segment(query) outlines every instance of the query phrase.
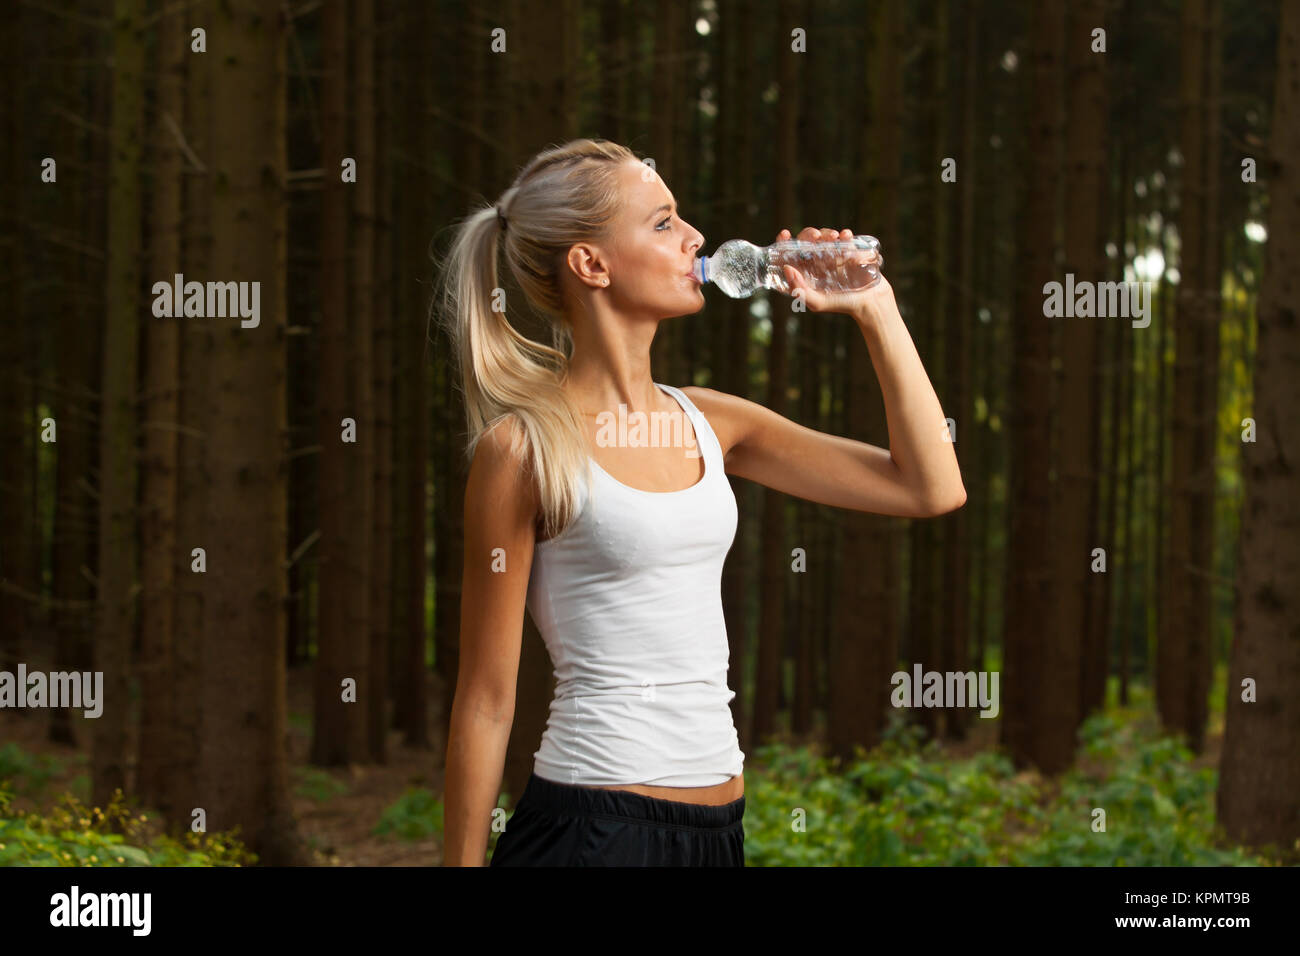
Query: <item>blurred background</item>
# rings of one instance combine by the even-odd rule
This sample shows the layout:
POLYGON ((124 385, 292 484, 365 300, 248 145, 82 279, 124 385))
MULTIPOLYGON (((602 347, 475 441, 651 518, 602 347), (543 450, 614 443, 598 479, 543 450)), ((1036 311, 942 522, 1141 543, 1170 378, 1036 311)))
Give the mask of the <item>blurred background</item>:
MULTIPOLYGON (((393 0, 23 0, 5 29, 1 279, 9 320, 0 325, 0 670, 0 862, 426 864, 440 860, 443 747, 457 668, 465 424, 443 342, 429 322, 434 260, 475 204, 494 201, 537 150, 581 136, 618 140, 655 165, 711 251, 729 237, 767 245, 782 227, 827 226, 878 236, 901 311, 953 429, 968 501, 958 512, 917 522, 825 508, 733 478, 742 518, 723 581, 736 720, 745 754, 749 864, 1294 864, 1300 841, 1300 644, 1297 640, 1296 437, 1283 416, 1300 401, 1296 328, 1298 7, 1278 0, 755 0, 400 2, 393 0), (1000 709, 893 706, 893 673, 998 673, 1000 709), (1047 316, 1044 284, 1148 282, 1147 318, 1047 316), (102 712, 16 706, 18 669, 103 673, 102 712), (156 283, 259 283, 257 314, 166 314, 156 283)), ((814 429, 889 446, 881 394, 861 333, 846 316, 800 313, 776 292, 733 301, 707 286, 702 312, 663 323, 654 345, 654 379, 741 394, 814 429)), ((553 687, 546 650, 529 622, 501 806, 512 806, 531 768, 553 687)), ((508 285, 511 322, 542 337, 521 293, 508 285)))

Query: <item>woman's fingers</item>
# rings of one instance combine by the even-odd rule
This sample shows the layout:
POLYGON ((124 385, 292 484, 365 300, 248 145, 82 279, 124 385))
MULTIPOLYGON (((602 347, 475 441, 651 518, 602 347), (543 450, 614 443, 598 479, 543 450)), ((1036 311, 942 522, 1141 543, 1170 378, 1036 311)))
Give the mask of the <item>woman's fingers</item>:
MULTIPOLYGON (((817 228, 813 227, 805 227, 799 234, 798 239, 805 241, 835 241, 852 238, 854 234, 847 228, 838 230, 828 227, 817 228)), ((782 230, 782 234, 788 234, 788 230, 782 230)))

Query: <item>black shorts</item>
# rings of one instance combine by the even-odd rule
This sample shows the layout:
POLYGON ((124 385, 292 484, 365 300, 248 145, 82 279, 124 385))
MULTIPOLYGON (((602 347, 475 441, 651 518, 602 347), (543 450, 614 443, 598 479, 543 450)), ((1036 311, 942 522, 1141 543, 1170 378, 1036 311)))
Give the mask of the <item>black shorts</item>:
POLYGON ((540 778, 533 773, 494 849, 489 866, 744 866, 744 795, 730 804, 712 806, 672 801, 630 792, 561 784, 540 778))

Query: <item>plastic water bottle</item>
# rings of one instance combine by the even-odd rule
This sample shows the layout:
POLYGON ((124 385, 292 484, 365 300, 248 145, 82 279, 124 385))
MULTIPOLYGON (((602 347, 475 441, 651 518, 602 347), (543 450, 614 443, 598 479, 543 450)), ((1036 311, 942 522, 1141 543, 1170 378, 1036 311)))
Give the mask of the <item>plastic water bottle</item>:
POLYGON ((814 289, 828 293, 859 291, 873 287, 880 279, 880 269, 883 262, 878 239, 864 235, 845 240, 824 241, 782 240, 762 248, 740 239, 725 241, 712 255, 697 258, 693 266, 695 278, 702 284, 711 282, 731 298, 746 298, 759 288, 774 289, 787 295, 794 294, 784 272, 784 265, 794 266, 814 289))

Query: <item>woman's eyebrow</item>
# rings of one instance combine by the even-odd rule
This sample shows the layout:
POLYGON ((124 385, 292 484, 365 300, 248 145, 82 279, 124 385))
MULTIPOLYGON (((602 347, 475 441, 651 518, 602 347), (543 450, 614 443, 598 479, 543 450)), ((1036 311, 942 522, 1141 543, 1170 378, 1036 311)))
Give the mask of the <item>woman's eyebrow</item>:
POLYGON ((673 205, 665 204, 658 207, 649 214, 646 218, 648 219, 653 217, 661 211, 666 210, 671 210, 675 208, 675 202, 673 205))

